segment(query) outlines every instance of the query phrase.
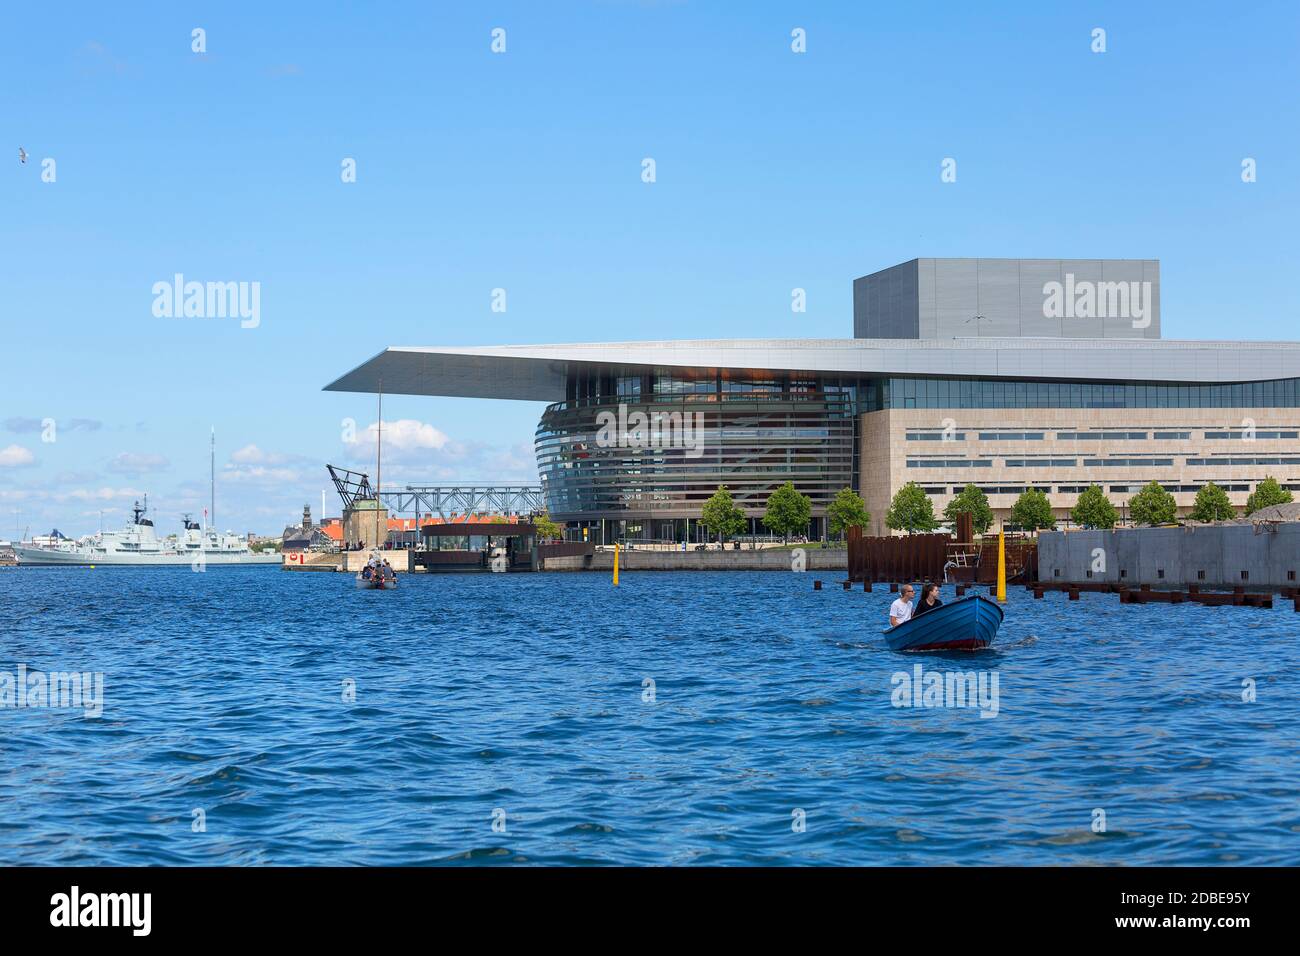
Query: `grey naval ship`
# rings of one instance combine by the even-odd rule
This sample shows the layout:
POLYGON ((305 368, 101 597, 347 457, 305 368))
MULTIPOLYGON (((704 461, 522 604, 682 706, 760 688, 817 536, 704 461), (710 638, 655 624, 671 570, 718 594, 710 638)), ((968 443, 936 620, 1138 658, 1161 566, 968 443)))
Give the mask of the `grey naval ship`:
POLYGON ((241 564, 280 564, 281 558, 277 552, 260 553, 252 551, 243 537, 206 528, 183 515, 183 531, 174 537, 159 538, 152 520, 147 517, 147 496, 144 507, 138 501, 134 502, 132 523, 120 531, 104 531, 75 540, 59 541, 49 546, 37 546, 30 543, 15 543, 13 547, 18 565, 90 565, 101 566, 124 565, 190 565, 195 566, 241 564))

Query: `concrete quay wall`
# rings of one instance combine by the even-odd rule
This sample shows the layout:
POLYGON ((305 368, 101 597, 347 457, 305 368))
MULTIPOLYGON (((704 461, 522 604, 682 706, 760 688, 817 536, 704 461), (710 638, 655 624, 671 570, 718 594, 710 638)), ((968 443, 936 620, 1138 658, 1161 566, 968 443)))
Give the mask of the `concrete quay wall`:
POLYGON ((1300 583, 1300 522, 1276 524, 1270 532, 1250 525, 1192 526, 1175 528, 1143 528, 1112 531, 1056 531, 1039 533, 1039 580, 1049 583, 1107 582, 1124 585, 1181 588, 1194 584, 1203 588, 1296 588, 1300 583))

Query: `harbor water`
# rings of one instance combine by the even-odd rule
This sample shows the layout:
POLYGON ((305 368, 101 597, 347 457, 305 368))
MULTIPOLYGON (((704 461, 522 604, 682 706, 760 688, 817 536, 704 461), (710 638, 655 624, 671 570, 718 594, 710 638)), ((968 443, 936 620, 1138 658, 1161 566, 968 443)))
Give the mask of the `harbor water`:
POLYGON ((11 697, 0 711, 0 859, 7 864, 472 864, 903 865, 922 864, 1293 864, 1300 862, 1299 619, 1287 601, 1274 610, 1121 604, 1115 595, 1033 597, 1013 587, 998 642, 987 652, 907 655, 888 651, 881 635, 892 593, 840 590, 839 575, 781 573, 624 573, 617 589, 604 574, 404 575, 396 592, 356 590, 352 575, 235 568, 0 568, 0 680, 9 673, 11 697), (15 699, 18 670, 102 674, 102 712, 15 699), (960 707, 942 678, 972 674, 982 693, 960 707), (942 682, 932 699, 909 684, 936 671, 942 682))

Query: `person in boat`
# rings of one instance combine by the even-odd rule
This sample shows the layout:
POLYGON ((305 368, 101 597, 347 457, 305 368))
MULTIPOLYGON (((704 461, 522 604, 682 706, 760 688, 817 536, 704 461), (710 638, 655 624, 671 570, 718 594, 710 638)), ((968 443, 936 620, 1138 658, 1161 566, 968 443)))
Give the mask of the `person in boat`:
POLYGON ((911 618, 914 610, 911 602, 915 591, 910 584, 903 584, 900 590, 900 597, 891 604, 889 611, 889 621, 891 627, 897 627, 911 618))
POLYGON ((921 596, 911 616, 918 617, 942 606, 943 602, 939 599, 939 586, 934 583, 929 583, 922 586, 921 596))

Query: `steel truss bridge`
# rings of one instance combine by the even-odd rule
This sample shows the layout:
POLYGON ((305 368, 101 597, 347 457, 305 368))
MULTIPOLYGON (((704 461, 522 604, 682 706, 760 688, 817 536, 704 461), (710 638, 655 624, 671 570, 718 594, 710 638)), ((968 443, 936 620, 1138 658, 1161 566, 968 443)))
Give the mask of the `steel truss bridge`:
MULTIPOLYGON (((379 497, 391 515, 411 514, 437 516, 445 522, 452 521, 454 515, 464 520, 471 515, 529 515, 545 511, 541 487, 520 485, 408 485, 400 489, 380 491, 379 497)), ((326 465, 345 508, 350 508, 355 500, 370 500, 376 497, 366 474, 326 465)))
POLYGON ((391 514, 398 515, 410 512, 440 516, 444 522, 452 520, 452 515, 459 515, 462 520, 472 514, 515 515, 528 515, 545 511, 540 486, 433 485, 429 486, 407 486, 399 491, 380 491, 380 497, 391 514))

